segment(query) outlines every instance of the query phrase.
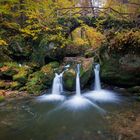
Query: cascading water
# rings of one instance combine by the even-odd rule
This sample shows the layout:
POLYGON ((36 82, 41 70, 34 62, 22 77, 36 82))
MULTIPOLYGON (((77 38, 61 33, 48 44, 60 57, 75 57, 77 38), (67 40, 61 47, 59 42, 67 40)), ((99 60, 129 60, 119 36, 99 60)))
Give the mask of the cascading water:
POLYGON ((53 81, 52 92, 52 94, 62 94, 60 93, 64 91, 63 90, 62 77, 63 73, 59 74, 55 73, 55 77, 53 81))
POLYGON ((94 88, 94 90, 101 90, 100 76, 99 75, 100 69, 100 65, 98 64, 96 65, 95 66, 94 71, 95 75, 94 88))
POLYGON ((63 86, 63 74, 64 72, 60 74, 60 92, 62 93, 64 91, 63 86))
POLYGON ((119 102, 120 100, 117 95, 113 92, 107 90, 103 90, 101 87, 100 78, 99 72, 100 74, 100 64, 96 64, 94 70, 95 77, 94 82, 95 86, 94 84, 94 90, 92 91, 87 92, 84 96, 95 101, 104 102, 119 102))
POLYGON ((63 72, 59 74, 55 73, 55 76, 53 80, 52 93, 52 94, 47 95, 43 95, 38 98, 39 101, 56 101, 63 100, 66 98, 62 95, 60 94, 63 92, 63 88, 62 77, 64 72, 63 72))
POLYGON ((80 82, 80 64, 77 65, 77 69, 76 82, 76 95, 79 96, 81 95, 80 82))
POLYGON ((66 101, 58 108, 67 108, 69 110, 76 111, 74 110, 79 110, 83 109, 82 110, 92 106, 93 107, 99 111, 100 112, 104 113, 105 111, 97 105, 89 100, 85 98, 83 98, 85 97, 81 95, 80 82, 80 64, 77 64, 77 68, 76 73, 77 71, 76 78, 76 94, 67 101, 66 101))

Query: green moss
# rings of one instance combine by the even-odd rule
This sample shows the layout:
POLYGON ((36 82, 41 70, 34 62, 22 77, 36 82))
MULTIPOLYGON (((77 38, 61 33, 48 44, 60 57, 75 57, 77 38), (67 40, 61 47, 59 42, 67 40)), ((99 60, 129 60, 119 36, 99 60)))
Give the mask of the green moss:
POLYGON ((47 67, 41 69, 41 71, 34 72, 34 73, 29 75, 28 82, 26 83, 26 87, 27 91, 31 94, 39 94, 44 90, 48 88, 52 83, 53 77, 54 79, 54 75, 53 71, 50 66, 49 67, 45 68, 47 67))
POLYGON ((18 73, 13 76, 13 80, 16 81, 20 82, 22 84, 26 83, 28 74, 29 71, 24 68, 20 67, 22 68, 19 68, 18 73))
POLYGON ((78 63, 82 64, 81 65, 80 70, 80 78, 81 88, 82 88, 86 85, 90 78, 92 73, 93 60, 92 58, 76 57, 75 58, 71 57, 73 58, 68 58, 64 61, 66 61, 66 64, 71 64, 71 69, 68 70, 64 72, 63 76, 64 86, 66 89, 71 91, 75 89, 75 83, 76 73, 75 69, 78 63))
POLYGON ((4 66, 4 63, 0 63, 0 68, 4 66))
POLYGON ((118 62, 117 58, 116 61, 115 61, 111 59, 109 61, 103 62, 103 65, 101 67, 101 77, 103 81, 108 83, 109 84, 125 87, 128 87, 138 85, 139 81, 139 77, 138 79, 139 75, 138 77, 139 74, 135 72, 136 73, 129 71, 128 71, 124 69, 122 69, 118 62))
POLYGON ((58 68, 60 66, 58 62, 56 61, 52 62, 51 62, 47 65, 49 65, 53 68, 58 68))
POLYGON ((45 73, 46 74, 50 74, 50 72, 53 72, 53 68, 49 65, 46 65, 41 68, 41 72, 45 73))
POLYGON ((2 80, 0 80, 0 88, 2 89, 6 88, 4 87, 6 86, 4 81, 2 80))
POLYGON ((15 81, 16 82, 12 82, 10 85, 10 89, 15 90, 19 89, 21 86, 21 84, 19 82, 15 81))
POLYGON ((5 97, 0 95, 0 103, 4 101, 5 99, 5 97))
POLYGON ((73 79, 67 79, 65 85, 67 85, 67 89, 70 90, 70 91, 74 89, 75 85, 75 80, 73 79))
POLYGON ((17 71, 18 67, 19 67, 17 63, 11 62, 6 62, 8 63, 4 63, 2 67, 0 67, 0 72, 1 76, 4 76, 2 77, 7 76, 12 77, 13 75, 17 73, 17 71))
POLYGON ((74 90, 75 86, 75 82, 76 74, 74 70, 72 69, 70 69, 64 73, 63 76, 64 86, 66 89, 71 91, 74 90))

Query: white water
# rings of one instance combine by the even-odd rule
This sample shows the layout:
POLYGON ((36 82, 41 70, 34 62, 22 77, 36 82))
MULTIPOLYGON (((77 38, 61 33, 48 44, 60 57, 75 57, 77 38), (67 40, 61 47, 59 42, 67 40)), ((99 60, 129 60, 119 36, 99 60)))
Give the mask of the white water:
POLYGON ((85 110, 90 107, 93 107, 101 113, 105 113, 105 111, 100 107, 94 103, 92 102, 88 99, 81 95, 80 80, 80 64, 77 64, 77 68, 76 73, 77 71, 76 78, 76 94, 73 96, 68 100, 63 103, 60 107, 61 108, 65 108, 69 110, 75 111, 79 110, 77 111, 81 110, 85 110))
POLYGON ((58 74, 56 73, 55 72, 55 77, 53 81, 52 92, 52 94, 56 94, 60 95, 61 93, 62 91, 63 93, 63 88, 62 79, 63 73, 58 74))
POLYGON ((100 70, 100 66, 101 65, 97 64, 94 69, 95 77, 94 86, 94 90, 101 90, 100 75, 99 77, 100 70))
POLYGON ((80 82, 80 64, 77 65, 77 69, 76 82, 76 94, 77 96, 81 96, 80 82))
POLYGON ((52 94, 47 95, 43 95, 38 98, 39 101, 62 101, 66 98, 62 95, 61 94, 63 91, 63 85, 62 80, 63 72, 59 74, 55 73, 55 76, 53 82, 52 90, 52 94))
POLYGON ((95 75, 94 84, 94 90, 92 91, 87 92, 84 96, 95 101, 104 102, 119 102, 120 100, 117 95, 113 92, 108 90, 105 90, 101 88, 100 75, 99 76, 100 70, 100 65, 98 64, 96 65, 95 66, 94 71, 95 75))

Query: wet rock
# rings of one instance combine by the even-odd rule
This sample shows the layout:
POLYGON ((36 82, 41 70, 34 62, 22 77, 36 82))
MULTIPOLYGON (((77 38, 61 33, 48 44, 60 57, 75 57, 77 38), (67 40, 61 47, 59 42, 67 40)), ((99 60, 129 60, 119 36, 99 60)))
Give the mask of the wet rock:
POLYGON ((6 88, 5 87, 5 82, 2 80, 0 80, 0 89, 6 88))
POLYGON ((9 86, 9 89, 13 90, 17 90, 22 86, 19 82, 15 81, 13 82, 11 82, 9 86))
POLYGON ((29 93, 34 94, 39 94, 44 90, 51 86, 52 84, 53 79, 54 77, 54 73, 55 69, 59 67, 59 63, 57 62, 52 62, 42 67, 40 71, 35 72, 29 75, 28 80, 24 89, 28 91, 29 93))
POLYGON ((0 70, 0 77, 10 77, 10 78, 15 74, 17 73, 17 69, 18 65, 17 63, 10 62, 12 63, 6 62, 8 63, 3 63, 3 65, 1 65, 0 70))
POLYGON ((75 84, 76 72, 76 68, 77 64, 81 64, 80 72, 80 76, 81 88, 82 88, 86 85, 92 74, 93 60, 92 58, 76 57, 67 57, 64 59, 64 63, 66 64, 70 64, 70 69, 68 69, 68 70, 64 72, 63 77, 63 81, 65 89, 72 91, 75 90, 75 84))
POLYGON ((72 91, 76 88, 75 87, 76 82, 75 84, 76 77, 76 73, 74 69, 69 69, 68 71, 63 74, 63 79, 64 83, 63 81, 64 87, 68 90, 72 91))
POLYGON ((140 64, 139 59, 140 61, 140 56, 137 55, 127 54, 123 56, 114 55, 116 56, 110 56, 109 61, 108 59, 104 59, 102 63, 101 70, 101 77, 103 81, 109 84, 115 85, 123 87, 131 87, 140 84, 140 64))
POLYGON ((40 94, 43 89, 45 88, 43 83, 44 81, 45 74, 43 72, 39 71, 37 72, 32 73, 34 74, 29 75, 28 82, 26 84, 25 88, 22 88, 22 90, 26 90, 29 92, 27 93, 34 94, 40 94))
POLYGON ((5 97, 0 95, 0 103, 4 101, 5 99, 5 97))
POLYGON ((22 66, 18 68, 18 73, 14 75, 13 74, 13 79, 14 81, 18 81, 20 83, 24 85, 27 81, 28 77, 29 74, 32 73, 31 68, 27 66, 22 66))
POLYGON ((127 91, 134 94, 135 95, 140 95, 140 86, 133 86, 135 87, 128 88, 127 91))

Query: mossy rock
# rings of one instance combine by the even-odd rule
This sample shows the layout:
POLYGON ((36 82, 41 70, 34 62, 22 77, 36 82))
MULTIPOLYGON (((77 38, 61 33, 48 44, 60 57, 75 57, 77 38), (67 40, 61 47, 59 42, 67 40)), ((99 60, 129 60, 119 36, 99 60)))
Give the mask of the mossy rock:
POLYGON ((135 70, 131 70, 123 68, 125 66, 118 63, 120 62, 116 59, 110 59, 110 60, 103 62, 102 66, 101 67, 101 77, 102 81, 112 85, 116 85, 122 87, 130 87, 134 86, 139 85, 140 81, 140 73, 139 71, 134 69, 135 70))
POLYGON ((133 86, 135 87, 127 88, 127 91, 135 95, 140 95, 140 86, 133 86))
POLYGON ((0 81, 0 89, 4 89, 6 85, 5 86, 5 81, 1 80, 0 81))
POLYGON ((0 62, 11 62, 12 60, 10 57, 10 53, 11 53, 9 49, 9 46, 7 45, 0 45, 0 54, 1 58, 0 56, 0 62))
POLYGON ((18 73, 14 75, 13 74, 13 79, 14 81, 18 81, 19 83, 24 84, 26 83, 28 79, 28 76, 31 72, 32 74, 32 72, 29 67, 25 66, 21 66, 18 70, 18 73))
POLYGON ((47 75, 48 73, 48 75, 53 73, 53 67, 52 69, 51 65, 47 64, 49 65, 46 65, 41 68, 41 72, 42 72, 47 75))
POLYGON ((2 73, 4 74, 2 75, 8 76, 12 76, 18 72, 14 69, 10 69, 12 68, 8 69, 2 73))
POLYGON ((65 58, 65 61, 63 61, 67 64, 71 64, 71 69, 68 70, 64 72, 63 76, 63 80, 64 86, 66 89, 71 91, 75 90, 75 86, 76 82, 75 84, 76 78, 76 70, 77 64, 81 64, 80 71, 80 78, 81 88, 82 88, 87 84, 90 79, 92 74, 93 60, 92 58, 75 57, 74 57, 68 57, 70 58, 65 58))
POLYGON ((59 63, 57 62, 52 62, 42 67, 40 71, 45 75, 44 78, 45 76, 44 82, 46 82, 46 85, 50 86, 54 77, 54 73, 55 69, 57 69, 59 67, 59 63))
POLYGON ((5 101, 5 97, 0 95, 0 103, 4 101, 5 101))
POLYGON ((66 71, 63 75, 63 82, 64 80, 63 84, 64 82, 64 87, 68 90, 73 91, 75 89, 75 85, 76 81, 75 83, 76 79, 76 73, 74 69, 70 69, 66 71))
POLYGON ((82 64, 80 71, 80 78, 81 88, 83 88, 88 82, 93 74, 92 70, 93 68, 93 59, 90 59, 90 60, 82 64))
POLYGON ((28 80, 28 82, 26 84, 26 88, 29 93, 34 94, 39 94, 44 90, 48 88, 52 85, 52 83, 54 76, 54 67, 55 69, 58 65, 58 63, 50 63, 42 67, 40 71, 35 72, 29 75, 28 80))
POLYGON ((53 62, 51 62, 47 65, 49 65, 53 68, 58 68, 60 66, 59 62, 55 61, 53 62))
POLYGON ((10 81, 0 80, 0 89, 10 89, 11 85, 12 82, 10 81))
POLYGON ((33 46, 32 41, 28 41, 20 34, 18 34, 14 36, 11 38, 11 42, 10 40, 8 47, 9 45, 8 49, 10 50, 10 56, 12 56, 12 59, 17 62, 22 62, 28 60, 28 59, 30 56, 32 52, 32 46, 31 48, 32 44, 33 46))
POLYGON ((16 81, 17 81, 24 84, 25 82, 26 84, 27 78, 27 73, 25 72, 26 73, 22 72, 20 73, 19 73, 13 76, 13 80, 16 81))
POLYGON ((28 62, 27 64, 31 69, 31 70, 35 72, 36 71, 40 69, 40 67, 37 63, 33 62, 28 62))
POLYGON ((30 75, 27 83, 26 84, 26 90, 31 94, 39 94, 43 88, 43 86, 42 81, 44 77, 44 75, 41 71, 37 71, 39 72, 36 72, 30 75))
POLYGON ((9 88, 12 90, 16 90, 20 89, 21 85, 19 82, 15 81, 16 82, 11 82, 9 88))
POLYGON ((4 64, 0 69, 0 76, 4 77, 7 76, 12 77, 13 75, 17 73, 17 71, 18 65, 15 63, 4 63, 4 64))

